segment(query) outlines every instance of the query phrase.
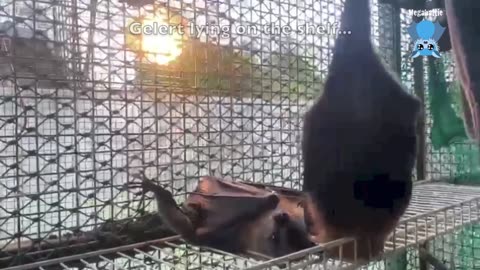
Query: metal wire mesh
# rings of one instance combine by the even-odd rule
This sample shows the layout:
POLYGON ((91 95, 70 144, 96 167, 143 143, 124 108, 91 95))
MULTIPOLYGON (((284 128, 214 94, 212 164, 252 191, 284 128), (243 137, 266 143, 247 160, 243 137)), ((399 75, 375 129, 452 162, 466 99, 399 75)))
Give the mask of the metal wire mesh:
MULTIPOLYGON (((136 206, 133 196, 121 188, 139 170, 144 170, 148 176, 170 184, 170 188, 179 199, 192 187, 201 175, 215 175, 256 182, 269 182, 292 188, 300 188, 300 158, 297 146, 302 112, 311 98, 319 93, 328 66, 333 35, 286 35, 263 33, 253 36, 232 31, 227 39, 202 33, 195 40, 201 47, 192 47, 196 55, 207 55, 187 63, 194 69, 179 65, 153 71, 155 80, 142 80, 142 69, 137 64, 142 58, 125 45, 127 20, 146 11, 115 1, 76 0, 70 1, 5 0, 0 3, 0 21, 7 25, 2 37, 10 43, 2 57, 2 80, 0 102, 0 245, 28 239, 41 239, 53 234, 58 236, 80 230, 86 230, 112 219, 132 218, 136 206), (231 55, 245 58, 252 72, 239 78, 248 84, 234 85, 243 93, 241 97, 225 94, 233 91, 219 81, 232 78, 238 70, 233 67, 229 74, 221 73, 223 58, 231 57, 234 64, 241 61, 231 55), (215 52, 229 51, 230 55, 215 58, 209 51, 212 47, 215 52), (207 67, 214 78, 208 77, 203 67, 207 67), (24 44, 33 44, 37 50, 32 53, 32 49, 24 44), (184 94, 188 90, 197 94, 184 94)), ((161 2, 194 24, 228 21, 237 27, 247 25, 259 27, 266 24, 321 24, 337 22, 341 9, 339 1, 252 1, 219 2, 179 1, 161 2)), ((388 40, 388 30, 379 19, 379 11, 389 15, 387 6, 381 11, 374 7, 374 40, 388 40)), ((391 44, 386 44, 383 48, 391 49, 391 44)), ((385 60, 393 61, 391 54, 385 60)))
MULTIPOLYGON (((23 240, 39 239, 90 230, 108 221, 132 218, 136 215, 137 200, 122 188, 140 170, 168 185, 179 201, 194 187, 200 175, 212 175, 255 182, 270 183, 296 189, 301 185, 301 163, 298 145, 303 113, 314 97, 320 94, 330 60, 334 35, 320 35, 264 33, 254 35, 237 31, 242 27, 260 27, 271 24, 297 26, 304 24, 328 26, 338 21, 342 5, 340 0, 200 1, 156 1, 169 7, 166 17, 180 16, 194 25, 229 24, 228 38, 212 33, 198 33, 197 37, 186 41, 182 54, 170 64, 159 67, 128 46, 127 27, 130 19, 145 15, 148 11, 115 1, 77 0, 68 1, 2 0, 0 6, 1 77, 0 100, 0 249, 15 242, 20 247, 23 240)), ((83 260, 54 265, 60 268, 126 268, 197 269, 201 267, 217 269, 239 269, 259 265, 257 261, 207 249, 200 253, 196 248, 173 241, 150 243, 148 251, 130 246, 106 252, 82 256, 83 260), (89 262, 94 257, 104 262, 89 262), (112 254, 123 258, 109 259, 112 254)), ((409 50, 405 26, 411 21, 404 11, 401 15, 401 70, 397 66, 394 10, 388 5, 379 6, 372 0, 374 40, 386 62, 402 75, 403 81, 411 91, 413 83, 410 61, 405 56, 409 50)), ((308 261, 289 265, 292 270, 324 259, 313 251, 308 261)), ((440 163, 444 166, 451 161, 438 161, 432 152, 429 164, 440 163)), ((441 170, 432 165, 430 171, 441 170)))
MULTIPOLYGON (((453 152, 456 147, 465 146, 465 143, 455 143, 447 147, 440 149, 434 149, 431 142, 431 136, 433 121, 429 104, 425 103, 427 113, 426 122, 427 155, 426 160, 428 177, 437 179, 444 178, 453 177, 455 173, 454 167, 460 162, 455 159, 453 152)), ((445 57, 445 63, 447 66, 447 75, 446 80, 450 83, 454 82, 453 73, 453 57, 448 53, 445 57)), ((424 71, 425 75, 424 79, 427 86, 429 78, 427 68, 427 61, 424 61, 425 65, 424 71)), ((431 98, 427 92, 426 99, 431 98)))
MULTIPOLYGON (((444 235, 436 238, 428 242, 428 244, 423 246, 434 256, 449 269, 478 269, 480 264, 479 249, 479 237, 478 233, 479 227, 478 222, 467 226, 461 230, 457 230, 451 234, 444 235)), ((417 249, 411 249, 409 252, 408 269, 420 269, 422 263, 417 249)), ((430 266, 427 266, 422 269, 434 269, 430 266)))
POLYGON ((396 230, 391 236, 386 244, 386 250, 384 259, 367 263, 363 262, 347 263, 340 260, 335 261, 325 258, 320 251, 346 244, 352 240, 342 239, 322 246, 318 246, 279 258, 264 261, 239 256, 208 248, 199 248, 183 244, 178 238, 174 237, 98 251, 11 268, 7 270, 22 269, 71 269, 83 267, 89 269, 110 269, 114 268, 127 269, 139 268, 144 269, 295 269, 392 269, 389 265, 389 255, 407 250, 408 268, 416 269, 420 261, 417 250, 418 245, 430 240, 429 248, 441 261, 448 257, 449 263, 461 264, 467 267, 461 269, 473 269, 469 265, 478 265, 477 258, 478 241, 469 242, 448 241, 453 237, 474 233, 471 229, 474 225, 463 230, 457 230, 480 220, 480 188, 476 188, 437 183, 420 184, 414 188, 413 201, 396 230))
MULTIPOLYGON (((432 130, 434 122, 429 102, 431 95, 427 90, 425 94, 426 100, 425 104, 426 118, 426 179, 447 179, 453 182, 477 184, 479 180, 478 176, 479 160, 477 155, 478 149, 474 142, 467 139, 461 140, 453 140, 446 146, 436 150, 432 142, 432 130)), ((452 53, 447 52, 442 56, 442 60, 445 67, 445 79, 447 84, 448 90, 453 98, 451 106, 454 107, 460 119, 463 117, 460 111, 455 91, 460 91, 454 88, 458 80, 455 73, 455 65, 452 53)), ((428 61, 424 61, 424 76, 425 86, 428 87, 429 76, 428 71, 428 61)))

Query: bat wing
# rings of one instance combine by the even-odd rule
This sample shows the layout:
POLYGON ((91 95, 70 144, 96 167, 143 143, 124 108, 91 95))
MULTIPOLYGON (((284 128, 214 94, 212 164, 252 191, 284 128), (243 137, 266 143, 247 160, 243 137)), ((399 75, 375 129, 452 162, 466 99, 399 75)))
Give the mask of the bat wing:
POLYGON ((269 190, 277 193, 280 195, 284 196, 303 197, 305 193, 294 189, 286 188, 268 184, 258 183, 242 182, 238 182, 244 185, 251 186, 260 189, 265 190, 269 190))
POLYGON ((407 29, 408 34, 410 35, 411 39, 415 41, 419 39, 420 38, 417 32, 416 25, 417 27, 417 23, 412 23, 407 29))
POLYGON ((197 228, 197 235, 206 239, 214 237, 217 238, 219 233, 229 227, 233 230, 239 226, 261 215, 277 208, 279 200, 278 196, 269 191, 245 184, 220 179, 213 177, 203 177, 199 182, 195 191, 190 194, 186 202, 187 206, 199 209, 202 221, 197 228))
POLYGON ((268 191, 246 182, 235 182, 226 180, 210 176, 202 177, 199 182, 195 191, 197 193, 208 195, 212 195, 221 193, 222 195, 229 194, 233 194, 236 196, 263 196, 268 193, 268 191))
POLYGON ((435 31, 432 37, 435 41, 438 41, 442 36, 446 28, 444 27, 437 21, 435 24, 435 31))
POLYGON ((304 206, 306 198, 306 194, 303 192, 297 190, 265 184, 255 183, 248 183, 242 182, 242 184, 253 186, 260 189, 274 192, 278 195, 279 199, 279 208, 283 211, 289 214, 290 218, 294 220, 294 222, 300 224, 304 227, 304 206))

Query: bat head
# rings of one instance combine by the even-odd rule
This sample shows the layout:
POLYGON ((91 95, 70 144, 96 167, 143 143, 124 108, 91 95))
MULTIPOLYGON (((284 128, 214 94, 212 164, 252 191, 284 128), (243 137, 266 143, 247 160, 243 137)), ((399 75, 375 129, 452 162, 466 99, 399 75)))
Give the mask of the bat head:
POLYGON ((333 246, 324 250, 327 256, 331 258, 341 259, 343 261, 357 262, 364 260, 371 260, 383 251, 384 242, 388 234, 396 224, 397 220, 393 218, 387 225, 383 224, 372 233, 359 230, 354 226, 350 229, 340 228, 329 224, 326 219, 323 211, 312 196, 308 196, 304 204, 305 214, 305 219, 306 229, 309 239, 316 244, 325 244, 343 238, 354 238, 356 241, 349 241, 340 246, 333 246))
POLYGON ((277 257, 282 256, 314 246, 314 244, 310 239, 304 220, 304 211, 305 193, 289 189, 272 186, 260 185, 256 185, 256 187, 265 190, 273 191, 279 200, 276 208, 270 211, 265 212, 256 219, 251 222, 246 230, 248 237, 245 237, 246 241, 246 249, 272 257, 277 257))
POLYGON ((297 220, 283 209, 277 208, 275 210, 265 214, 253 222, 248 230, 245 231, 249 232, 247 239, 247 250, 254 251, 272 257, 277 257, 285 255, 313 246, 315 244, 310 241, 304 224, 302 220, 297 220))

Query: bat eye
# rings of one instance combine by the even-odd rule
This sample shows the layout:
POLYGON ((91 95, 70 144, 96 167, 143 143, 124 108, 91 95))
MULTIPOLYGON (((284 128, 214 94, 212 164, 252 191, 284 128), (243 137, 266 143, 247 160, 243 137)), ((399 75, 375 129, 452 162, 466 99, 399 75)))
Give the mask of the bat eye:
POLYGON ((418 50, 423 50, 424 48, 425 47, 421 44, 418 44, 417 47, 418 50))
POLYGON ((433 44, 429 44, 428 46, 428 50, 433 50, 434 48, 433 44))

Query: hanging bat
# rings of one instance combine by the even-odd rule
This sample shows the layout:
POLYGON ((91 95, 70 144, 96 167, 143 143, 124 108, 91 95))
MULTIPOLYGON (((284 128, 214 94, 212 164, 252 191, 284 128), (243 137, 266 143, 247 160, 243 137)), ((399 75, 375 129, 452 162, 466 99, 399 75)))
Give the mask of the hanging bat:
MULTIPOLYGON (((416 122, 421 109, 421 103, 415 96, 408 94, 382 63, 376 54, 371 41, 370 0, 346 0, 342 17, 340 34, 335 43, 334 52, 323 94, 307 112, 304 119, 302 143, 302 152, 304 164, 304 180, 303 191, 308 193, 305 216, 308 232, 317 243, 323 243, 345 237, 351 237, 357 240, 357 259, 369 259, 381 253, 387 236, 394 228, 410 202, 412 190, 411 176, 415 162, 417 144, 416 131, 416 122)), ((354 244, 344 247, 343 259, 354 260, 354 244)), ((331 251, 332 256, 339 256, 335 251, 331 251)))
POLYGON ((142 181, 132 183, 129 187, 134 188, 142 187, 143 192, 153 192, 157 203, 158 213, 166 225, 189 242, 193 244, 206 246, 238 254, 257 253, 272 257, 277 257, 313 246, 306 232, 302 204, 304 198, 303 193, 273 186, 226 181, 213 177, 202 177, 195 191, 191 193, 181 206, 177 205, 171 193, 159 185, 144 177, 142 181))

